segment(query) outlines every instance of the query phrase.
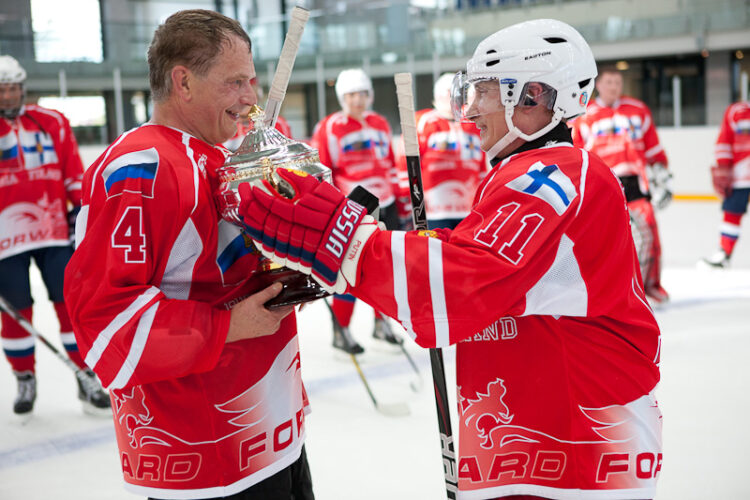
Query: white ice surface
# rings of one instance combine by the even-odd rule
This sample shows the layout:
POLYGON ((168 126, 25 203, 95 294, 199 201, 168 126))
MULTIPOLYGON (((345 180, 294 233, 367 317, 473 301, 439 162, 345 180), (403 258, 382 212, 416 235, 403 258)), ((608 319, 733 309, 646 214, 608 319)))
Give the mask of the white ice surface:
MULTIPOLYGON (((731 271, 697 271, 694 262, 716 250, 719 215, 718 203, 677 202, 659 215, 665 256, 664 286, 673 295, 671 304, 655 311, 662 330, 662 379, 657 394, 664 416, 664 464, 657 495, 658 500, 720 499, 737 500, 750 498, 750 482, 747 478, 750 443, 750 362, 750 225, 746 219, 731 271)), ((435 408, 427 353, 407 339, 407 348, 419 366, 424 386, 417 394, 409 388, 418 378, 399 351, 380 351, 371 338, 372 316, 369 307, 358 301, 351 329, 367 350, 360 360, 376 396, 383 403, 407 402, 412 415, 398 418, 384 416, 375 411, 350 360, 336 355, 331 347, 330 318, 325 306, 317 302, 300 313, 303 373, 313 410, 307 421, 307 447, 317 499, 445 499, 435 408)), ((140 498, 123 490, 111 420, 84 415, 76 398, 74 375, 39 342, 37 346, 38 396, 33 418, 23 426, 11 411, 16 385, 5 360, 0 365, 0 500, 125 500, 140 498)), ((32 275, 35 298, 35 326, 58 345, 57 323, 36 270, 32 275)), ((450 349, 445 353, 451 403, 455 405, 454 356, 450 349)))

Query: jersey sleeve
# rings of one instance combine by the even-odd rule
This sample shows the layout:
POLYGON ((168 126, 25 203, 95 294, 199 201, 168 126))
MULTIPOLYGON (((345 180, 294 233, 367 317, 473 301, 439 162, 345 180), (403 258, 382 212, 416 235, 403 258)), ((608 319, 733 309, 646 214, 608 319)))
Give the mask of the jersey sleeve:
POLYGON ((715 159, 718 166, 725 167, 731 167, 734 162, 733 146, 734 140, 734 129, 732 121, 732 116, 733 106, 729 106, 724 114, 715 147, 715 159))
MULTIPOLYGON (((488 177, 483 199, 447 240, 421 236, 419 232, 380 231, 369 242, 363 255, 362 274, 352 293, 392 317, 398 319, 422 347, 439 347, 455 344, 481 330, 501 316, 539 314, 545 306, 535 299, 531 304, 532 290, 562 254, 571 252, 572 246, 563 234, 575 215, 578 199, 574 185, 570 182, 562 187, 569 205, 551 204, 545 199, 522 192, 510 183, 493 182, 493 177, 488 177)), ((567 314, 576 315, 576 311, 560 309, 567 314)), ((552 198, 559 193, 546 193, 552 198)))
POLYGON ((173 295, 188 297, 192 276, 174 276, 177 262, 194 262, 202 251, 195 221, 190 217, 195 204, 194 188, 181 186, 163 158, 153 148, 117 158, 86 174, 84 205, 79 218, 85 233, 66 269, 65 280, 65 296, 79 347, 87 365, 94 368, 106 386, 117 388, 175 378, 212 369, 223 347, 229 325, 230 312, 196 300, 167 298, 160 286, 167 281, 184 283, 183 289, 175 289, 173 295), (189 240, 193 245, 179 245, 189 240))
POLYGON ((77 143, 68 120, 64 115, 60 114, 61 118, 60 135, 60 146, 59 157, 62 167, 64 184, 68 201, 74 206, 80 206, 82 202, 82 194, 81 187, 83 172, 83 164, 79 152, 77 143))
POLYGON ((322 120, 315 126, 311 139, 311 146, 318 150, 320 160, 322 164, 332 169, 332 171, 334 167, 328 147, 328 141, 326 127, 327 118, 322 120))
POLYGON ((667 167, 668 161, 667 156, 660 142, 651 113, 644 104, 643 115, 643 129, 644 153, 647 165, 661 164, 667 167))

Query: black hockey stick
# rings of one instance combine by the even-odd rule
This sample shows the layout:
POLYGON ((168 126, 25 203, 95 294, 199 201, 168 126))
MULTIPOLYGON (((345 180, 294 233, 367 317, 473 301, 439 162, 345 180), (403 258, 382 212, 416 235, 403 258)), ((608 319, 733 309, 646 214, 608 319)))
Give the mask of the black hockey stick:
POLYGON ((75 376, 88 393, 94 393, 100 389, 97 383, 83 370, 78 367, 71 359, 64 355, 34 327, 23 315, 2 296, 0 294, 0 309, 8 314, 23 328, 33 337, 38 339, 53 352, 53 354, 75 373, 75 376))
MULTIPOLYGON (((399 112, 404 142, 412 208, 412 214, 415 230, 426 230, 427 228, 416 126, 414 108, 411 73, 399 73, 394 75, 397 92, 399 112)), ((431 348, 429 351, 435 394, 438 421, 443 459, 447 498, 453 500, 457 498, 457 471, 447 391, 443 358, 441 348, 431 348)))
MULTIPOLYGON (((363 383, 368 394, 376 409, 385 415, 392 416, 406 416, 410 414, 409 407, 404 403, 383 404, 377 401, 357 360, 354 354, 348 354, 354 364, 359 376, 363 383)), ((339 329, 343 328, 338 321, 331 306, 324 297, 322 300, 328 308, 332 319, 332 323, 339 329)))

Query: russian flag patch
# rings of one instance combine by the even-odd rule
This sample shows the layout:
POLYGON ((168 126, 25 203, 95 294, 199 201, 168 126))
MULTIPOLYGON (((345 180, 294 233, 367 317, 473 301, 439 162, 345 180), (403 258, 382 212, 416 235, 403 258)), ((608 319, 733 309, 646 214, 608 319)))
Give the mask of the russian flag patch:
POLYGON ((537 197, 552 206, 557 214, 561 215, 565 212, 577 195, 576 190, 571 180, 561 171, 557 165, 546 165, 540 161, 530 166, 527 172, 506 184, 508 188, 537 197))
POLYGON ((102 173, 104 183, 108 198, 125 192, 136 193, 148 198, 153 198, 153 187, 159 164, 159 156, 155 147, 150 149, 132 152, 121 156, 109 163, 102 173))

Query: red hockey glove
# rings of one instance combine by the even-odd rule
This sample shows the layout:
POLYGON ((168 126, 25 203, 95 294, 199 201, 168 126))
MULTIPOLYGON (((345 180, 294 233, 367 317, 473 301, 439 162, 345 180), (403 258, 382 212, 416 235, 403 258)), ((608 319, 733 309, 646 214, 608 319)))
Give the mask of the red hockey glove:
POLYGON ((368 215, 363 206, 347 198, 335 187, 303 172, 280 168, 276 172, 289 186, 295 194, 291 199, 282 196, 264 180, 263 187, 255 186, 246 183, 239 186, 240 202, 239 213, 246 225, 246 230, 263 254, 280 264, 312 276, 324 289, 334 293, 344 293, 348 285, 355 286, 357 277, 359 258, 366 242, 379 226, 374 218, 368 215))
POLYGON ((722 198, 726 198, 731 194, 732 180, 732 168, 728 165, 717 165, 711 167, 712 182, 715 190, 722 198))

